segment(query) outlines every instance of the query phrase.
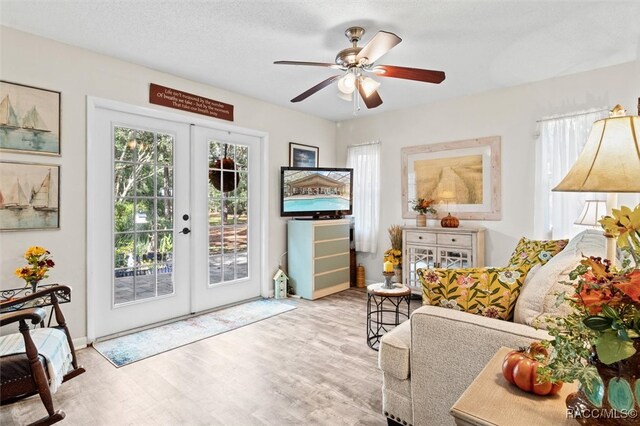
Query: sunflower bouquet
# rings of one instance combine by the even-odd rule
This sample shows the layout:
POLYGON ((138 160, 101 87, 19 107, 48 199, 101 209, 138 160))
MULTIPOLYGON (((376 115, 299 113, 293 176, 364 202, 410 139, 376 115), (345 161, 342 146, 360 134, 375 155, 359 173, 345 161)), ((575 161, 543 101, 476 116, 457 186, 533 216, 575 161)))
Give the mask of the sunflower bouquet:
POLYGON ((37 286, 37 283, 43 279, 48 277, 47 273, 49 269, 53 268, 56 265, 50 256, 50 252, 44 248, 39 246, 31 246, 25 251, 24 258, 26 259, 28 264, 15 270, 15 275, 24 280, 25 280, 27 285, 37 286))

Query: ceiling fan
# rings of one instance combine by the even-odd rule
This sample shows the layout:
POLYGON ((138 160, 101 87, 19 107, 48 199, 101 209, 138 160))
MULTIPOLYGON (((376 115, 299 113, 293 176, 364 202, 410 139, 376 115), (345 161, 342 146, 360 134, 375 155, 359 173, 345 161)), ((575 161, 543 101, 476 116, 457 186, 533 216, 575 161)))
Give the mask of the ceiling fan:
POLYGON ((292 99, 291 102, 299 102, 331 84, 337 80, 339 92, 338 96, 346 100, 354 102, 354 113, 359 107, 359 99, 360 97, 368 108, 375 108, 382 104, 382 100, 377 91, 380 83, 367 75, 405 79, 438 84, 445 80, 445 73, 440 71, 385 65, 374 65, 377 60, 403 40, 392 32, 380 31, 363 47, 357 45, 365 31, 363 28, 355 26, 347 29, 344 34, 352 42, 352 47, 341 50, 335 58, 335 64, 329 63, 293 61, 277 61, 273 64, 316 66, 329 68, 343 71, 343 74, 335 75, 328 78, 292 99))

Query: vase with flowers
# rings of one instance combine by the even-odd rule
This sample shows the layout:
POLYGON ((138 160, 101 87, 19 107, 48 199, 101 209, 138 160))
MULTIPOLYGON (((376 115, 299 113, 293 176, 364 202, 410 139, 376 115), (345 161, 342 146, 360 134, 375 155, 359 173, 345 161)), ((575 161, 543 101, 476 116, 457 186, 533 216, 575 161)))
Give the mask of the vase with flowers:
POLYGON ((402 283, 402 227, 399 225, 393 225, 388 228, 389 236, 391 244, 391 248, 384 253, 384 261, 390 261, 393 265, 394 278, 395 282, 402 283))
POLYGON ((550 362, 540 369, 541 380, 571 382, 578 379, 581 389, 567 398, 568 413, 582 424, 638 424, 636 416, 640 409, 640 205, 633 210, 625 206, 600 220, 606 234, 616 238, 618 247, 628 254, 619 269, 608 260, 597 257, 585 257, 569 275, 572 294, 559 294, 558 303, 566 301, 574 308, 572 313, 564 317, 549 319, 549 333, 554 339, 543 343, 553 351, 550 362))
POLYGON ((434 201, 433 199, 418 198, 412 201, 412 209, 419 214, 416 216, 416 225, 419 227, 426 227, 426 216, 428 213, 433 214, 437 213, 437 210, 433 207, 434 201))
POLYGON ((38 246, 30 246, 24 254, 24 258, 26 259, 28 264, 15 270, 15 275, 24 280, 25 280, 26 284, 31 286, 32 292, 36 292, 39 282, 43 279, 48 277, 47 273, 49 269, 53 268, 56 265, 50 256, 50 252, 42 247, 38 246))

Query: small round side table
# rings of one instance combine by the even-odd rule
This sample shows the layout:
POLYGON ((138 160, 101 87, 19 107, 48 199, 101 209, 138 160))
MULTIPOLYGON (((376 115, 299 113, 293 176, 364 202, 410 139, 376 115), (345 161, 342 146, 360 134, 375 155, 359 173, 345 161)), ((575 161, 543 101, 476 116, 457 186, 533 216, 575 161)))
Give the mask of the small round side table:
POLYGON ((410 309, 411 289, 401 284, 395 284, 394 289, 387 289, 383 288, 384 283, 377 283, 367 286, 367 344, 373 349, 377 351, 379 346, 380 340, 385 333, 409 318, 410 314, 410 309), (403 305, 406 303, 406 313, 403 305))

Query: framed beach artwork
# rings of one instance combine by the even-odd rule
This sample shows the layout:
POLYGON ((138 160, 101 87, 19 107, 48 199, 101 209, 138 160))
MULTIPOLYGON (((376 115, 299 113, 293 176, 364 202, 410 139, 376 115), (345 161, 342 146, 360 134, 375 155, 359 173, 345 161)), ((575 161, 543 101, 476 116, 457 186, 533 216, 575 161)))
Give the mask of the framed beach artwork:
POLYGON ((289 145, 290 149, 289 156, 289 165, 292 167, 318 167, 319 161, 319 148, 314 146, 307 145, 290 142, 289 145))
POLYGON ((414 218, 416 214, 411 207, 411 201, 419 198, 434 199, 439 216, 451 213, 460 219, 477 220, 501 220, 500 161, 500 136, 489 137, 452 142, 407 147, 402 149, 402 200, 403 218, 414 218))
POLYGON ((54 155, 60 155, 60 108, 61 96, 60 92, 23 85, 0 80, 0 149, 26 153, 54 155))
POLYGON ((10 162, 0 162, 0 230, 59 229, 59 199, 60 165, 10 162))

